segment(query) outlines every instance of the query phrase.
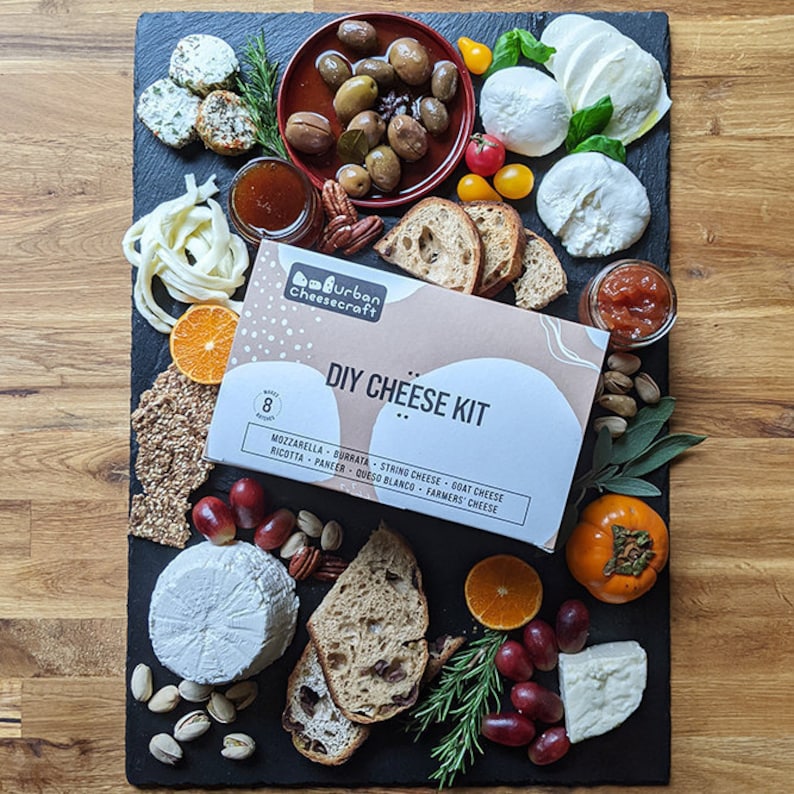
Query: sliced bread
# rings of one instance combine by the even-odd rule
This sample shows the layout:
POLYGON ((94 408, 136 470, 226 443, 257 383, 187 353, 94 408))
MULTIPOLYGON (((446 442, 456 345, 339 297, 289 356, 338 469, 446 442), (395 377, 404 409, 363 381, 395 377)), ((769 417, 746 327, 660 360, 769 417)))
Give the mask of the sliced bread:
POLYGON ((514 283, 516 305, 522 308, 536 310, 544 307, 557 298, 567 293, 567 275, 552 247, 547 241, 530 230, 525 228, 526 245, 523 261, 523 273, 514 283))
POLYGON ((428 625, 428 610, 420 571, 413 553, 404 539, 381 523, 308 620, 307 626, 334 702, 349 720, 366 724, 385 720, 415 704, 429 656, 425 635, 428 625))
POLYGON ((282 727, 291 734, 293 745, 306 758, 324 765, 337 766, 346 762, 369 735, 370 728, 347 719, 332 700, 314 645, 309 641, 288 680, 286 705, 282 715, 282 727))
POLYGON ((473 201, 461 205, 474 222, 483 241, 484 259, 482 273, 476 290, 476 294, 486 297, 494 296, 522 274, 522 263, 526 242, 521 216, 511 205, 497 201, 473 201))
POLYGON ((484 258, 482 241, 474 223, 466 212, 457 203, 438 197, 429 197, 415 204, 387 234, 374 244, 374 249, 386 261, 426 281, 464 293, 474 292, 480 278, 484 258))

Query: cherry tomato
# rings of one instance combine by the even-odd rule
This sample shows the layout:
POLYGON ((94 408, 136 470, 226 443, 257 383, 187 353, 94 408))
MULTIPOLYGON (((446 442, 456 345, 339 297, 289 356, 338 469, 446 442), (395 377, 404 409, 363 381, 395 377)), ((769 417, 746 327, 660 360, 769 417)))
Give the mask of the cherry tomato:
POLYGON ((458 183, 457 188, 457 193, 460 200, 464 202, 484 200, 497 201, 501 200, 500 196, 482 176, 471 173, 463 176, 458 183))
POLYGON ((487 71, 491 64, 493 56, 491 50, 485 45, 475 41, 467 37, 462 37, 457 40, 457 44, 462 56, 467 69, 473 74, 480 75, 487 71))
POLYGON ((534 175, 528 167, 522 164, 511 164, 501 168, 494 176, 494 185, 497 191, 504 197, 510 199, 521 199, 527 196, 532 191, 534 184, 534 175))
POLYGON ((465 162, 472 173, 485 177, 492 176, 503 166, 505 158, 505 148, 501 141, 489 134, 477 133, 473 135, 465 151, 465 162))

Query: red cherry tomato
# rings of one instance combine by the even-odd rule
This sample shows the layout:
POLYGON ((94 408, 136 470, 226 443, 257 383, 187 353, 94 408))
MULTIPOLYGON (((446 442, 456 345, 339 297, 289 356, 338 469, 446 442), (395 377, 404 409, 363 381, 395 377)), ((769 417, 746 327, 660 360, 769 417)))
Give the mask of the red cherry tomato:
POLYGON ((475 133, 468 144, 465 153, 465 160, 470 171, 481 176, 490 176, 496 173, 504 164, 505 156, 505 147, 498 139, 491 135, 483 133, 475 133))

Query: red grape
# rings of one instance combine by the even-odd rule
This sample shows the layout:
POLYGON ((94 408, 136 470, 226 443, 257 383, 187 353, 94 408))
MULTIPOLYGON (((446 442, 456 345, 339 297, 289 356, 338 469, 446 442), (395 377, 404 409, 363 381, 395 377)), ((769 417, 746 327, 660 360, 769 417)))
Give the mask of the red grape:
POLYGON ((238 527, 245 529, 254 529, 264 519, 266 512, 266 499, 264 490, 259 482, 251 478, 246 477, 237 480, 231 487, 229 494, 229 502, 234 519, 238 527))
POLYGON ((530 658, 536 668, 542 671, 549 671, 556 667, 558 656, 557 644, 554 629, 544 620, 536 618, 526 625, 523 634, 523 643, 527 650, 530 658))
POLYGON ((563 702, 556 693, 532 681, 518 682, 512 688, 510 696, 513 706, 523 715, 529 719, 551 724, 557 722, 562 719, 564 712, 563 702))
POLYGON ((296 519, 295 514, 285 508, 280 508, 265 518, 256 529, 254 537, 254 544, 265 550, 273 550, 282 546, 295 527, 296 519))
POLYGON ((529 747, 528 753, 530 761, 537 765, 548 765, 561 759, 568 751, 570 747, 570 742, 564 727, 559 726, 546 729, 529 747))
POLYGON ((488 713, 483 717, 481 725, 481 733, 487 739, 506 746, 517 747, 529 744, 535 736, 536 731, 533 723, 525 717, 515 712, 488 713))
POLYGON ((526 650, 522 644, 514 640, 507 640, 499 648, 495 657, 495 664, 500 674, 513 681, 526 681, 530 679, 534 671, 533 665, 526 650))
POLYGON ((566 653, 578 653, 584 646, 588 637, 590 621, 589 611, 584 603, 577 599, 571 599, 564 602, 559 608, 556 619, 556 633, 559 650, 566 653))
POLYGON ((203 498, 193 506, 191 516, 197 531, 215 545, 223 545, 233 540, 236 534, 236 526, 229 506, 219 498, 212 496, 208 496, 203 498))

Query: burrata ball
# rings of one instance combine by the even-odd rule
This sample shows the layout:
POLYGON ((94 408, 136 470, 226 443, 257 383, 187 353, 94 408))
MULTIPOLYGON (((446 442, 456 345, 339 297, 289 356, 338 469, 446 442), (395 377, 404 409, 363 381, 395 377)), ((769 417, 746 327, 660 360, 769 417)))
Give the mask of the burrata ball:
POLYGON ((485 81, 481 93, 479 110, 485 131, 501 140, 508 150, 522 155, 534 157, 546 155, 558 148, 566 138, 572 112, 568 99, 555 80, 534 68, 523 66, 516 66, 499 70, 485 81))

